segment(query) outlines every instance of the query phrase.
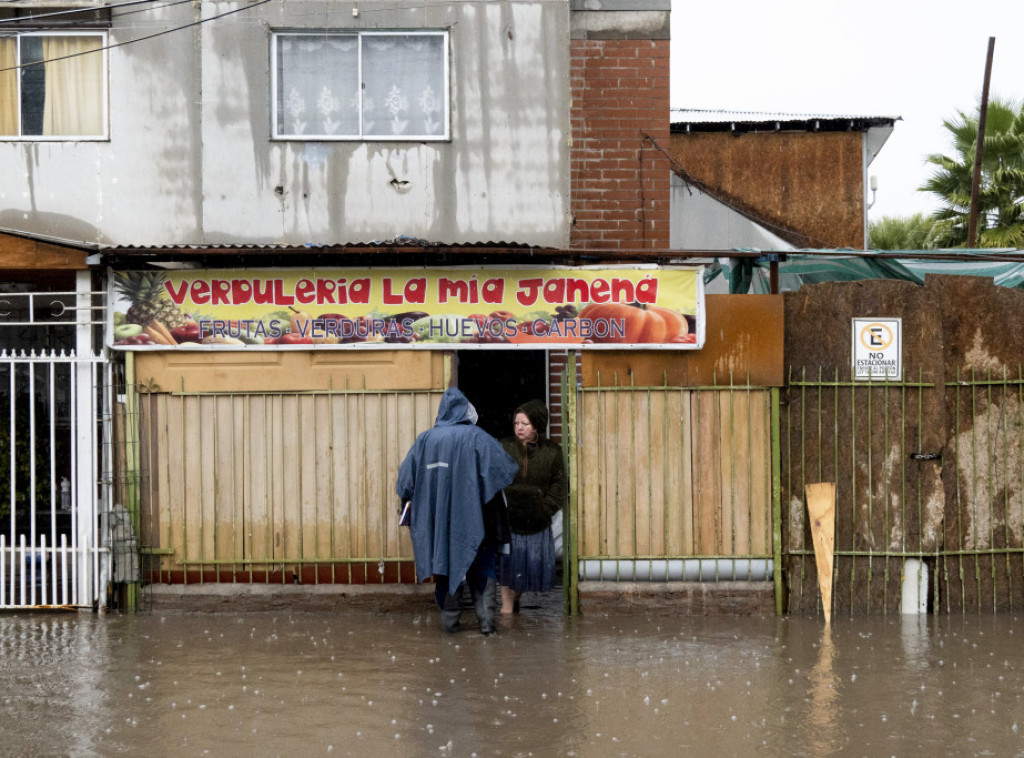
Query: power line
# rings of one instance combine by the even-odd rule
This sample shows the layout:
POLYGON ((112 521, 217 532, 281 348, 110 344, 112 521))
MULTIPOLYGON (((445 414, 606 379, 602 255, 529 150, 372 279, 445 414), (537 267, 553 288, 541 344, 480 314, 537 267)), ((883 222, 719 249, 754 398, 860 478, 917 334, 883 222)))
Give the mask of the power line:
MULTIPOLYGON (((112 13, 112 18, 120 19, 126 16, 135 14, 142 13, 194 2, 194 0, 174 0, 171 2, 167 2, 147 8, 128 11, 114 15, 112 13)), ((142 0, 145 2, 156 2, 159 0, 142 0)), ((112 6, 116 8, 121 6, 112 6)))
MULTIPOLYGON (((193 22, 152 34, 104 46, 95 50, 90 50, 23 64, 19 64, 4 68, 0 68, 0 73, 63 60, 122 47, 127 45, 152 39, 175 32, 198 26, 205 23, 223 18, 271 2, 271 0, 258 0, 250 5, 228 11, 193 22)), ((150 0, 134 0, 144 2, 150 0)))
POLYGON ((5 19, 0 19, 0 25, 7 24, 20 24, 28 21, 72 14, 86 14, 98 11, 108 10, 142 4, 153 3, 158 2, 158 0, 127 0, 124 2, 90 8, 81 7, 50 12, 27 16, 17 16, 5 19))
MULTIPOLYGON (((127 0, 123 2, 93 7, 81 7, 33 15, 0 19, 0 27, 6 24, 20 24, 26 21, 40 19, 69 14, 80 14, 105 10, 114 10, 135 5, 153 4, 152 10, 193 2, 196 0, 178 0, 157 5, 160 0, 127 0)), ((346 17, 351 16, 348 8, 323 11, 291 14, 291 18, 307 18, 346 17)), ((392 6, 382 6, 378 5, 371 8, 360 8, 361 15, 386 13, 398 10, 408 10, 408 6, 399 4, 392 6)), ((113 17, 118 18, 135 13, 144 12, 152 9, 144 9, 118 14, 113 17)), ((473 0, 473 4, 485 4, 490 0, 473 0)), ((0 8, 2 8, 5 0, 0 0, 0 8)), ((424 10, 426 6, 419 6, 419 10, 424 10)))

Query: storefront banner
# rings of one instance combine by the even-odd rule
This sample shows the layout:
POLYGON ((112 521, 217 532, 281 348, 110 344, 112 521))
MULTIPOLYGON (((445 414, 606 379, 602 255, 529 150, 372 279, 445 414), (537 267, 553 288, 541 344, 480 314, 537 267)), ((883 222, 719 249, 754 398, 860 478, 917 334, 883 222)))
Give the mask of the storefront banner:
POLYGON ((332 269, 328 270, 250 269, 113 272, 108 344, 117 349, 196 349, 359 348, 416 349, 487 348, 580 349, 699 349, 705 334, 702 269, 698 267, 631 266, 627 267, 565 267, 332 269))

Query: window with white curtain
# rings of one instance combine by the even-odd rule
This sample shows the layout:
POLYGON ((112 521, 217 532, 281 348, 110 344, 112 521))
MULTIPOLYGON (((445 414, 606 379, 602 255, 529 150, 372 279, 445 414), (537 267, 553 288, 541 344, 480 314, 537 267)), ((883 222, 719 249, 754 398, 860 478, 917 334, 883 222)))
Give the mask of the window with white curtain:
POLYGON ((274 33, 272 41, 272 132, 274 138, 316 140, 446 140, 449 136, 449 100, 448 33, 437 31, 375 32, 274 33))
POLYGON ((10 34, 0 33, 0 139, 53 140, 105 139, 107 135, 106 104, 106 33, 21 32, 10 34))

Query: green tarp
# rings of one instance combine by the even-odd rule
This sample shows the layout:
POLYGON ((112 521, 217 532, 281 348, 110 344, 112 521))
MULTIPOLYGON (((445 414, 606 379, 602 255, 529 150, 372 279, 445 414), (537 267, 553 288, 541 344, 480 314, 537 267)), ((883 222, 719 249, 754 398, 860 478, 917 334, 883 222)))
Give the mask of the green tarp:
MULTIPOLYGON (((869 279, 898 279, 922 284, 927 274, 942 274, 991 277, 996 285, 1016 288, 1024 286, 1024 251, 956 250, 957 257, 976 256, 978 260, 944 260, 940 258, 898 257, 880 257, 872 252, 804 251, 771 254, 786 257, 778 265, 779 291, 793 291, 806 284, 836 281, 855 281, 869 279), (996 252, 1000 258, 1020 256, 1021 262, 988 260, 996 252)), ((705 284, 721 274, 729 281, 729 292, 735 294, 765 294, 770 292, 769 281, 770 258, 767 254, 760 258, 721 258, 706 270, 705 284)), ((933 255, 935 251, 886 251, 887 255, 903 253, 914 256, 933 255)))

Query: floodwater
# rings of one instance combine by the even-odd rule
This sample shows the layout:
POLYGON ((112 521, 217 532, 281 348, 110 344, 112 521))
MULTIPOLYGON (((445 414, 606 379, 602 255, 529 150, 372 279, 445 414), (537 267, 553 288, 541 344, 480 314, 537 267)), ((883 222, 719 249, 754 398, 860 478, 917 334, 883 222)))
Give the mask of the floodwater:
POLYGON ((678 755, 1024 756, 1024 620, 1015 616, 836 618, 826 631, 822 619, 784 618, 597 616, 572 619, 525 604, 521 615, 502 619, 498 636, 482 637, 467 611, 461 634, 443 635, 437 613, 373 615, 369 613, 204 615, 145 612, 136 615, 0 614, 0 755, 344 756, 637 756, 678 755))

